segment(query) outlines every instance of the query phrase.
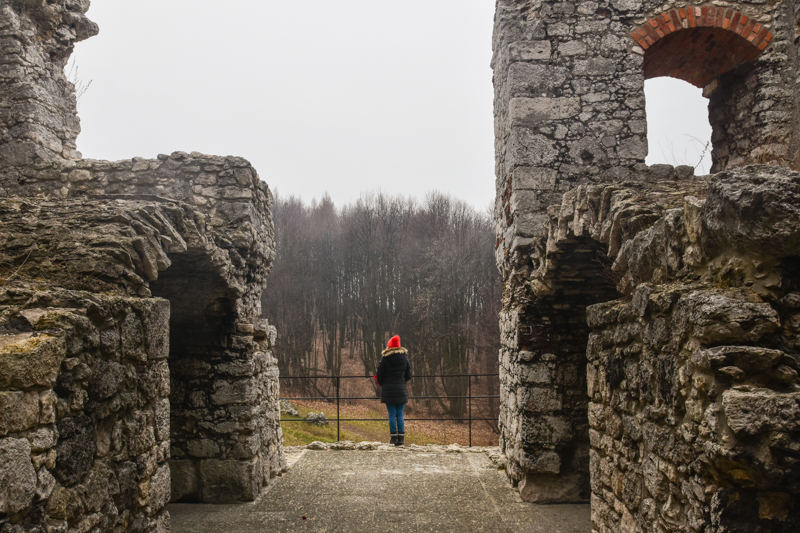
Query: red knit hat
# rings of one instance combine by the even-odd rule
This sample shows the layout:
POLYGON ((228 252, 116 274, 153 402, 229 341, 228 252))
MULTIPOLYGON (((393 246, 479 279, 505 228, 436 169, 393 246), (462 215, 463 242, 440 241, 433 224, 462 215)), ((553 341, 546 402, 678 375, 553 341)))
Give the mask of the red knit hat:
POLYGON ((401 347, 401 341, 399 336, 395 335, 388 342, 387 348, 397 348, 401 347))

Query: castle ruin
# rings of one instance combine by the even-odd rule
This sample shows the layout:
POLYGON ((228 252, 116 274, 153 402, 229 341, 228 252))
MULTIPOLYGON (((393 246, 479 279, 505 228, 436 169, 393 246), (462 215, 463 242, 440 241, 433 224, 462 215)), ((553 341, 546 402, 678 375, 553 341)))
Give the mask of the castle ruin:
POLYGON ((593 531, 793 531, 800 528, 800 379, 800 269, 800 174, 788 169, 798 167, 800 120, 796 10, 792 1, 687 3, 638 0, 601 1, 497 0, 494 39, 497 260, 505 284, 501 320, 501 446, 509 459, 508 476, 530 502, 591 502, 593 531), (691 166, 644 165, 647 150, 644 81, 657 76, 672 76, 704 89, 712 132, 712 176, 695 177, 691 166))
POLYGON ((89 0, 1 0, 0 5, 0 234, 0 474, 0 531, 169 531, 169 517, 164 507, 169 501, 222 502, 254 500, 271 478, 285 469, 279 421, 277 364, 271 352, 276 332, 261 316, 260 299, 274 254, 270 191, 245 159, 178 152, 156 158, 113 162, 81 159, 75 143, 79 130, 74 87, 63 73, 75 43, 97 34, 97 26, 86 17, 89 0))
MULTIPOLYGON (((687 3, 498 0, 494 44, 495 119, 497 144, 497 259, 505 285, 501 327, 501 444, 509 460, 508 474, 530 502, 591 502, 593 531, 796 531, 800 526, 800 234, 800 174, 796 173, 800 125, 796 7, 792 1, 687 3), (668 74, 703 88, 709 99, 714 175, 696 178, 691 167, 645 166, 647 128, 643 80, 668 74)), ((270 191, 245 159, 182 153, 114 162, 80 159, 75 143, 79 130, 74 89, 63 73, 74 43, 98 33, 86 14, 89 0, 0 0, 0 333, 0 533, 31 531, 169 531, 168 501, 222 502, 251 500, 285 467, 279 422, 277 364, 271 352, 277 332, 260 317, 260 298, 274 253, 270 191)))

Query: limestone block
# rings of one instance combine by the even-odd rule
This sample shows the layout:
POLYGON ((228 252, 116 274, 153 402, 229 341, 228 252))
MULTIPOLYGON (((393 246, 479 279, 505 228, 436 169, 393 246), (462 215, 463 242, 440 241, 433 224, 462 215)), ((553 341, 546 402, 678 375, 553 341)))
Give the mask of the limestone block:
POLYGON ((114 361, 98 360, 95 365, 89 390, 93 400, 104 400, 109 398, 118 392, 121 384, 125 378, 125 367, 119 363, 114 361))
POLYGON ((165 398, 156 402, 154 415, 155 421, 155 434, 158 441, 163 442, 168 441, 170 437, 170 404, 169 399, 165 398))
POLYGON ((725 366, 733 365, 748 373, 757 373, 772 368, 780 363, 783 359, 788 357, 783 351, 758 346, 720 346, 698 351, 692 356, 692 362, 700 368, 709 369, 725 366))
POLYGON ((124 433, 129 452, 134 456, 142 454, 150 450, 156 444, 155 431, 154 414, 150 411, 133 411, 126 416, 123 421, 124 433))
POLYGON ((194 460, 182 460, 170 459, 169 464, 171 475, 171 501, 197 501, 201 493, 201 481, 199 467, 199 462, 194 460))
POLYGON ((513 181, 512 185, 514 190, 544 190, 553 191, 557 190, 558 182, 558 171, 544 167, 531 167, 524 166, 513 169, 513 181))
POLYGON ((221 450, 219 445, 215 441, 208 439, 195 439, 186 441, 187 452, 193 457, 198 458, 210 458, 219 457, 221 450))
POLYGON ((169 300, 159 298, 157 299, 149 300, 143 314, 144 338, 144 347, 149 359, 166 359, 169 354, 169 330, 170 304, 169 300))
POLYGON ((3 371, 0 375, 0 389, 27 389, 39 386, 43 387, 52 388, 55 384, 61 362, 66 356, 66 345, 63 337, 55 337, 45 334, 34 337, 30 334, 22 335, 0 335, 0 367, 3 371))
POLYGON ((30 443, 33 452, 41 452, 49 450, 55 446, 57 441, 58 435, 54 428, 50 427, 42 427, 34 431, 27 434, 26 436, 30 443))
POLYGON ((77 483, 93 464, 96 454, 96 445, 94 424, 91 418, 83 414, 62 418, 58 423, 59 438, 56 446, 57 462, 54 471, 55 475, 64 485, 68 487, 77 483))
POLYGON ((582 55, 586 53, 587 49, 586 44, 580 41, 576 40, 572 40, 564 43, 559 44, 558 49, 558 53, 562 56, 568 57, 571 56, 582 55))
POLYGON ((519 388, 517 391, 517 402, 523 409, 533 412, 551 412, 560 411, 563 406, 562 394, 554 388, 544 388, 533 387, 529 388, 519 388))
POLYGON ((39 397, 37 393, 33 392, 25 393, 17 391, 11 392, 0 392, 0 437, 9 433, 22 431, 36 426, 39 422, 39 397))
POLYGON ((122 352, 124 356, 135 360, 140 361, 144 359, 142 351, 143 331, 141 322, 135 313, 128 313, 121 325, 121 330, 122 352))
POLYGON ((648 146, 646 141, 643 137, 635 136, 621 141, 617 152, 620 158, 627 159, 644 160, 648 153, 648 146))
POLYGON ((516 41, 509 44, 508 49, 509 60, 512 62, 523 61, 545 61, 550 59, 551 51, 551 44, 549 40, 530 40, 526 41, 516 41))
POLYGON ((579 165, 592 164, 596 164, 607 160, 608 157, 606 152, 600 144, 592 138, 587 136, 577 141, 570 143, 569 154, 572 160, 579 165))
POLYGON ((47 500, 52 493, 56 485, 56 480, 50 473, 47 468, 42 468, 38 471, 37 478, 36 496, 38 500, 47 500))
POLYGON ((722 173, 710 184, 709 193, 702 210, 703 225, 702 236, 705 245, 716 250, 733 249, 752 254, 759 254, 765 257, 780 257, 800 255, 800 174, 779 166, 755 166, 722 173))
POLYGON ((520 379, 523 383, 544 384, 553 382, 552 372, 549 363, 532 363, 534 364, 521 365, 519 368, 519 373, 520 379))
POLYGON ((780 324, 777 312, 766 303, 756 303, 747 300, 758 299, 754 294, 743 291, 694 291, 681 297, 673 314, 672 327, 678 331, 693 326, 693 334, 706 344, 716 343, 754 342, 778 329, 780 324))
POLYGON ((154 473, 150 480, 149 487, 149 500, 148 504, 152 510, 162 509, 170 501, 171 489, 170 467, 166 464, 162 464, 154 473))
POLYGON ((522 416, 520 432, 523 443, 527 445, 549 445, 570 444, 574 436, 574 429, 568 417, 534 414, 527 412, 522 416))
POLYGON ((589 474, 573 474, 561 475, 528 473, 520 483, 520 495, 523 501, 542 504, 553 503, 586 502, 589 497, 585 478, 589 474))
POLYGON ((592 58, 590 59, 576 61, 574 66, 573 73, 580 76, 605 76, 612 75, 616 70, 616 64, 614 60, 602 58, 592 58))
POLYGON ((581 110, 581 102, 579 98, 575 97, 553 98, 534 98, 519 97, 510 99, 509 108, 509 117, 512 126, 519 125, 534 127, 538 124, 555 120, 567 119, 578 115, 581 110))
POLYGON ((254 379, 243 379, 231 382, 219 380, 215 382, 214 387, 215 391, 211 396, 212 402, 217 405, 242 404, 252 403, 256 400, 258 387, 254 379))
POLYGON ((518 459, 520 465, 528 472, 536 474, 559 474, 561 470, 561 458, 558 452, 546 450, 536 454, 532 454, 522 453, 518 459))
POLYGON ((552 94, 556 89, 560 89, 565 83, 568 77, 568 72, 566 68, 549 65, 530 63, 514 63, 509 67, 507 82, 509 92, 512 97, 521 96, 541 96, 545 94, 552 94))
POLYGON ((650 456, 645 459, 642 468, 643 478, 645 486, 649 493, 660 500, 666 500, 669 489, 669 483, 667 477, 659 470, 659 458, 650 456))
POLYGON ((723 393, 723 410, 727 418, 728 425, 735 433, 754 435, 768 431, 774 431, 789 432, 800 431, 800 392, 782 393, 767 389, 758 389, 751 391, 728 390, 723 393))
POLYGON ((36 493, 37 481, 37 475, 30 457, 31 450, 29 442, 25 439, 0 438, 0 513, 14 514, 26 508, 31 504, 36 493))
POLYGON ((257 457, 247 461, 227 460, 222 461, 211 459, 200 461, 200 473, 202 484, 202 500, 207 503, 229 503, 237 501, 253 501, 258 495, 261 487, 262 473, 260 459, 257 457))

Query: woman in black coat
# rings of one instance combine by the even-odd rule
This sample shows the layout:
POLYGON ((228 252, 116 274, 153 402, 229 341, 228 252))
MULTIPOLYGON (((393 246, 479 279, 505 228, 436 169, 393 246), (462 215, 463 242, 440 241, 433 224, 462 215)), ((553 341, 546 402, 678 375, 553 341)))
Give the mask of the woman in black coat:
POLYGON ((404 444, 404 408, 408 400, 408 393, 406 383, 412 376, 410 363, 407 355, 408 351, 400 346, 400 336, 394 336, 389 341, 387 347, 382 353, 382 358, 378 366, 376 377, 378 385, 382 386, 381 395, 381 402, 385 404, 388 412, 391 437, 390 443, 399 446, 404 444))

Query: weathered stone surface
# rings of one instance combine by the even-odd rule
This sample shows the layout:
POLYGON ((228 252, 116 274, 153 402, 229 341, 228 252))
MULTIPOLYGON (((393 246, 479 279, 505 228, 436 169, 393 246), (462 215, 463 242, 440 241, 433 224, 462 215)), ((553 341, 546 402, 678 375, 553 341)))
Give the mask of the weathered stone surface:
POLYGON ((202 483, 200 476, 199 466, 195 460, 176 460, 174 459, 169 462, 171 477, 171 501, 195 501, 200 499, 202 483))
POLYGON ((156 509, 162 509, 170 500, 171 488, 170 467, 166 464, 162 464, 156 471, 151 478, 149 484, 149 505, 156 509))
POLYGON ((36 493, 37 479, 36 472, 30 458, 31 449, 27 439, 0 438, 0 513, 13 514, 23 510, 31 504, 36 493))
POLYGON ((46 334, 35 337, 24 335, 0 335, 0 368, 5 369, 0 375, 0 389, 26 389, 39 386, 44 387, 52 387, 55 383, 59 367, 65 355, 65 347, 62 339, 52 337, 46 334))
POLYGON ((496 153, 496 260, 504 281, 500 363, 501 384, 500 443, 508 458, 508 474, 527 500, 591 496, 593 531, 712 531, 788 530, 800 528, 800 514, 780 502, 800 498, 796 487, 797 417, 794 395, 798 388, 800 316, 797 303, 800 196, 797 155, 800 151, 800 104, 796 89, 800 73, 794 3, 715 2, 708 5, 630 0, 609 3, 497 1, 493 50, 496 153), (703 87, 709 102, 714 176, 698 181, 688 166, 644 165, 647 152, 644 79, 669 75, 703 87), (558 458, 559 472, 542 472, 544 451, 558 458))
POLYGON ((65 486, 71 486, 78 482, 91 467, 94 461, 96 453, 95 430, 93 420, 86 415, 80 414, 75 416, 62 418, 58 424, 59 438, 56 446, 57 460, 55 474, 65 486))
POLYGON ((756 342, 766 335, 775 332, 780 325, 778 313, 767 303, 756 303, 747 301, 755 296, 751 293, 749 298, 747 292, 731 291, 695 291, 684 296, 678 301, 673 320, 673 327, 683 329, 693 325, 692 332, 703 344, 717 344, 721 342, 756 342))
POLYGON ((200 474, 202 485, 203 501, 221 503, 253 500, 257 495, 262 482, 258 458, 247 461, 228 460, 224 461, 211 459, 200 461, 200 474))
POLYGON ((0 7, 1 30, 4 38, 2 49, 3 74, 0 78, 0 107, 9 110, 0 116, 0 167, 30 165, 41 159, 69 159, 77 156, 75 142, 80 129, 76 113, 76 102, 73 85, 67 80, 64 70, 75 43, 97 34, 99 28, 84 15, 89 6, 89 1, 57 0, 49 3, 29 2, 4 2, 0 7))
POLYGON ((727 172, 720 173, 710 185, 709 196, 703 207, 703 220, 702 237, 707 247, 714 249, 731 249, 746 250, 763 258, 795 256, 800 254, 800 205, 796 202, 800 194, 800 175, 780 166, 764 167, 748 167, 732 175, 727 172))
POLYGON ((788 393, 782 393, 767 389, 751 391, 726 390, 723 394, 722 406, 729 426, 735 433, 755 435, 768 431, 773 432, 795 432, 800 431, 800 392, 788 393))
POLYGON ((567 476, 560 476, 544 474, 527 474, 524 480, 520 482, 520 495, 524 501, 535 502, 539 504, 576 502, 585 501, 587 496, 586 493, 580 490, 582 482, 567 476))
POLYGON ((0 437, 9 433, 15 433, 29 429, 38 425, 40 420, 40 412, 39 397, 36 392, 30 392, 26 393, 19 391, 14 391, 6 392, 4 391, 0 393, 0 437))

